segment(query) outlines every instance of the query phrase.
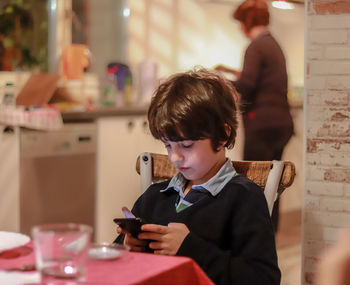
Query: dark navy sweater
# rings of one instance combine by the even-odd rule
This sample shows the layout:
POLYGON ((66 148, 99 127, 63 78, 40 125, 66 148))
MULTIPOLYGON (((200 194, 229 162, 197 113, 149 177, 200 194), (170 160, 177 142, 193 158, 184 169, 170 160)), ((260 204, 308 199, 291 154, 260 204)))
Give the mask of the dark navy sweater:
POLYGON ((209 193, 203 198, 183 211, 176 213, 175 206, 178 196, 176 191, 159 192, 168 185, 169 181, 153 184, 136 202, 132 210, 136 217, 140 217, 149 223, 166 225, 171 222, 185 223, 190 232, 178 250, 177 255, 190 257, 196 261, 199 265, 216 284, 236 284, 269 285, 280 284, 280 273, 277 262, 274 234, 265 197, 261 188, 243 176, 238 175, 232 178, 225 186, 218 195, 214 197, 209 193))

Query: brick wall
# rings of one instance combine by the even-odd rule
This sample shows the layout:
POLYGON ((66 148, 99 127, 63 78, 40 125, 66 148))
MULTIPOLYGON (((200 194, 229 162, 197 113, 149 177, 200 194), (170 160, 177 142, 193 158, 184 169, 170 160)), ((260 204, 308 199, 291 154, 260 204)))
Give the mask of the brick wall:
POLYGON ((312 284, 314 272, 314 267, 320 252, 335 241, 339 229, 350 226, 350 1, 320 0, 307 0, 306 42, 305 51, 306 68, 305 73, 305 108, 306 112, 305 123, 305 136, 306 140, 305 159, 305 181, 303 197, 303 261, 302 284, 312 284))

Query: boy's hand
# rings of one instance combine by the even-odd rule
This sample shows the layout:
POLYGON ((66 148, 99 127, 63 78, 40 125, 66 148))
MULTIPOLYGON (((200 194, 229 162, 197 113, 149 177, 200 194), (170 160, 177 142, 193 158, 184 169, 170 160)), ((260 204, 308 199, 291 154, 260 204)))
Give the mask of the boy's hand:
POLYGON ((139 234, 138 238, 146 240, 153 240, 149 243, 149 247, 154 250, 154 254, 175 255, 180 247, 183 241, 190 231, 185 224, 181 223, 169 223, 168 226, 165 226, 153 224, 146 224, 141 227, 143 232, 139 234))
POLYGON ((133 237, 132 237, 130 233, 124 230, 120 227, 117 227, 117 233, 119 234, 124 233, 125 235, 124 241, 124 245, 129 246, 131 251, 135 251, 140 252, 145 251, 147 245, 147 241, 138 239, 133 237))

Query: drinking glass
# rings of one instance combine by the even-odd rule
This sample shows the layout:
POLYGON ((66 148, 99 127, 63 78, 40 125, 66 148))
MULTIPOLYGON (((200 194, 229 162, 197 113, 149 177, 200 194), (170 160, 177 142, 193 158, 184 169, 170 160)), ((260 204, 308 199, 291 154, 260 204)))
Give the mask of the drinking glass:
POLYGON ((88 251, 91 243, 92 227, 87 225, 70 223, 63 223, 59 224, 54 224, 38 225, 33 227, 32 232, 37 268, 41 274, 42 284, 68 284, 70 285, 83 283, 85 281, 88 256, 88 251))

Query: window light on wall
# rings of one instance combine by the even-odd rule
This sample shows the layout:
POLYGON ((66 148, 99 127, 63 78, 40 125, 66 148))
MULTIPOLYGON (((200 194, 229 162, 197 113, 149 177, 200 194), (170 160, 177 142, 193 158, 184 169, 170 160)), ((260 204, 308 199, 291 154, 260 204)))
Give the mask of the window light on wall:
POLYGON ((281 9, 287 10, 294 9, 294 7, 293 3, 287 2, 289 1, 282 0, 278 0, 276 1, 272 1, 272 6, 276 8, 281 9))

